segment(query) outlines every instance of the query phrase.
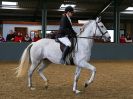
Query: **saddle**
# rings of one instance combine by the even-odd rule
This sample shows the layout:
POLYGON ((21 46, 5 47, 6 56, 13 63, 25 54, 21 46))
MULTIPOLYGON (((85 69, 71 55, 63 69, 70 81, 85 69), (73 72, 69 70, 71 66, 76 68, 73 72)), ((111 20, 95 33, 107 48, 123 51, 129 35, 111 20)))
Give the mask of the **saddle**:
POLYGON ((56 42, 60 43, 60 48, 63 53, 63 50, 65 46, 63 43, 58 40, 58 36, 60 33, 60 31, 52 31, 52 32, 48 34, 47 33, 45 37, 51 39, 55 39, 56 42))
MULTIPOLYGON (((73 59, 73 58, 75 51, 75 47, 77 42, 77 38, 75 37, 69 37, 70 43, 71 41, 71 46, 65 60, 66 62, 66 64, 70 64, 73 65, 74 64, 73 59)), ((65 47, 65 45, 61 42, 60 42, 58 38, 61 36, 61 31, 59 30, 57 31, 53 31, 49 34, 46 35, 46 38, 55 39, 56 42, 59 43, 60 43, 60 48, 62 52, 63 52, 63 51, 65 47)))
MULTIPOLYGON (((75 50, 76 42, 74 38, 72 39, 70 39, 71 44, 72 44, 68 52, 65 60, 66 62, 65 63, 70 65, 74 65, 73 57, 75 53, 74 54, 75 50)), ((57 37, 55 40, 56 42, 60 43, 60 48, 62 52, 63 52, 63 51, 65 47, 65 46, 62 42, 61 43, 57 37)))

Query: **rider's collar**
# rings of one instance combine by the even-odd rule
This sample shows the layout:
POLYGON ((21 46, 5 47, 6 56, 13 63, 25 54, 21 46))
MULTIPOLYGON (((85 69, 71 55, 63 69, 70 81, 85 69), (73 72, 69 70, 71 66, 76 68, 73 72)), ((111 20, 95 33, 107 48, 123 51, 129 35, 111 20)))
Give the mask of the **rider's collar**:
POLYGON ((72 26, 72 23, 70 18, 67 13, 66 15, 68 19, 72 26))

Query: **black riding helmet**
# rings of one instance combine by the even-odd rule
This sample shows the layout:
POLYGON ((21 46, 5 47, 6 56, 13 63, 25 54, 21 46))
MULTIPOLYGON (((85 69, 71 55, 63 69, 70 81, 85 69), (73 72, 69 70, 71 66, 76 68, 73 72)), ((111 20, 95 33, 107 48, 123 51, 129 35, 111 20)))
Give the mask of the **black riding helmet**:
POLYGON ((74 11, 73 7, 69 6, 65 8, 65 13, 70 12, 74 12, 74 11))

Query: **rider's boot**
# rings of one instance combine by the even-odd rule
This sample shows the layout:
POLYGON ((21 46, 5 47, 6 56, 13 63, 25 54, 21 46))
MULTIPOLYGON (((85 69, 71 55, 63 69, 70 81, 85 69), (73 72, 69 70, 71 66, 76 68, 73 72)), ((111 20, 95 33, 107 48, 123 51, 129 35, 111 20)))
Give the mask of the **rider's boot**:
POLYGON ((64 50, 63 51, 62 57, 60 61, 61 64, 65 64, 65 59, 69 51, 70 46, 69 48, 69 46, 65 46, 64 50))

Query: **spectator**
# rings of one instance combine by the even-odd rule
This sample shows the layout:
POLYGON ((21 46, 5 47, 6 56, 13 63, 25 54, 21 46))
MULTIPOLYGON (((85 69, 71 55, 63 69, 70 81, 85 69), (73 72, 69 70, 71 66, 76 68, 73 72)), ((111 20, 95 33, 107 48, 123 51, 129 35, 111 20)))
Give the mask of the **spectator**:
POLYGON ((0 42, 5 42, 5 40, 3 36, 2 35, 1 33, 0 36, 0 42))
POLYGON ((126 39, 126 43, 131 43, 132 41, 132 37, 131 39, 130 35, 127 35, 125 41, 126 39))
POLYGON ((42 38, 40 38, 38 33, 35 33, 33 40, 33 42, 35 42, 41 39, 42 38))
POLYGON ((56 37, 58 34, 58 32, 56 31, 51 31, 51 33, 46 34, 45 37, 48 38, 52 39, 56 39, 56 37))
POLYGON ((11 29, 8 35, 7 34, 6 41, 9 42, 10 42, 14 41, 15 35, 15 34, 11 29))
POLYGON ((32 41, 28 34, 26 34, 24 38, 24 41, 27 42, 31 42, 32 41))
POLYGON ((19 31, 15 37, 14 42, 22 42, 23 40, 23 39, 22 35, 19 31))
POLYGON ((120 41, 120 43, 126 43, 126 39, 124 35, 125 34, 121 34, 120 41))

